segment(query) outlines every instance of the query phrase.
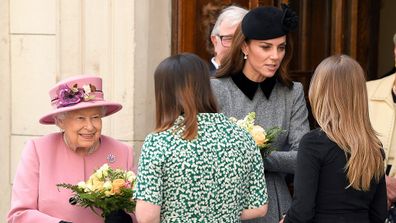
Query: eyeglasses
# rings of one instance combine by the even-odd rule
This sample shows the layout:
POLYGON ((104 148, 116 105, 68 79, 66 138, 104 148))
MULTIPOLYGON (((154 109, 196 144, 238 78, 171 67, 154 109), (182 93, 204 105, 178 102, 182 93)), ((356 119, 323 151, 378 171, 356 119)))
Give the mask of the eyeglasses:
POLYGON ((223 47, 230 47, 233 39, 233 36, 231 35, 216 35, 218 36, 223 47))

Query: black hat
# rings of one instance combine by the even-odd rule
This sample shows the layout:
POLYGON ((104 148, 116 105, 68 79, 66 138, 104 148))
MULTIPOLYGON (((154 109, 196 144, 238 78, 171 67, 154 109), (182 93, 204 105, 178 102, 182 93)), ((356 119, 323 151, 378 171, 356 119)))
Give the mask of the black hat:
POLYGON ((280 8, 266 6, 253 9, 248 12, 244 17, 242 21, 242 31, 244 35, 247 39, 251 39, 262 40, 272 39, 286 35, 290 31, 294 30, 298 25, 298 17, 295 12, 290 9, 286 4, 282 4, 282 10, 278 9, 280 8))

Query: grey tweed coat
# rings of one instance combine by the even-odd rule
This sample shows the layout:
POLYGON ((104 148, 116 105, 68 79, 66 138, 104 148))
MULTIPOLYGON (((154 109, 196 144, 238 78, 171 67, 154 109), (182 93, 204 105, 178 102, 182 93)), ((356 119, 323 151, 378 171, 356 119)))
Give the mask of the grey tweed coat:
POLYGON ((297 148, 300 140, 303 135, 309 131, 308 114, 304 97, 303 88, 301 83, 295 82, 291 90, 277 81, 268 100, 259 87, 252 101, 236 86, 231 77, 211 79, 212 88, 219 104, 220 110, 227 116, 242 119, 250 112, 256 112, 256 123, 266 129, 276 126, 281 127, 284 131, 278 138, 276 143, 277 151, 272 152, 269 156, 264 159, 265 176, 269 200, 269 208, 266 217, 245 221, 243 223, 278 223, 283 213, 286 213, 291 203, 291 196, 289 192, 284 178, 287 173, 293 173, 296 165, 297 148))

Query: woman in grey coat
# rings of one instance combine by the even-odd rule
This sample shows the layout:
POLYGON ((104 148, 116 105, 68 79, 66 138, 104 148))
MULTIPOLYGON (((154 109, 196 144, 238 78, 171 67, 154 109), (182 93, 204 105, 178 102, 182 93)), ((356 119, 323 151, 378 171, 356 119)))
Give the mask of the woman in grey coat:
POLYGON ((244 18, 234 34, 233 41, 229 54, 224 58, 221 66, 216 75, 216 79, 211 80, 212 87, 218 100, 221 111, 228 116, 242 119, 250 112, 256 112, 256 123, 266 129, 277 126, 285 130, 277 139, 276 145, 277 151, 272 152, 269 156, 263 157, 269 200, 269 209, 266 216, 262 218, 246 221, 250 223, 257 222, 273 223, 278 222, 290 206, 291 198, 285 179, 285 175, 294 173, 298 144, 302 136, 309 131, 308 116, 302 84, 291 81, 287 74, 287 66, 291 58, 292 50, 288 33, 297 26, 297 16, 286 5, 282 5, 282 10, 274 7, 261 7, 251 10, 244 18))

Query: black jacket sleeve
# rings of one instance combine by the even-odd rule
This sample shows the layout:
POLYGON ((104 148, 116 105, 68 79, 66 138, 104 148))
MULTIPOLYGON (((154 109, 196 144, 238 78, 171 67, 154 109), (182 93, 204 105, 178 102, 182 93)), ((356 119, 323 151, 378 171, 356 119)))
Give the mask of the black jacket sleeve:
POLYGON ((386 187, 385 176, 383 176, 380 180, 379 184, 377 185, 375 194, 371 203, 370 202, 369 214, 370 222, 373 223, 382 223, 384 222, 386 217, 387 217, 387 196, 386 187))
POLYGON ((291 207, 287 213, 285 219, 284 223, 297 222, 310 222, 314 218, 315 214, 315 204, 316 196, 318 188, 319 177, 321 165, 321 156, 315 150, 316 145, 311 139, 305 136, 300 143, 300 148, 297 157, 297 163, 294 181, 294 195, 291 207))

